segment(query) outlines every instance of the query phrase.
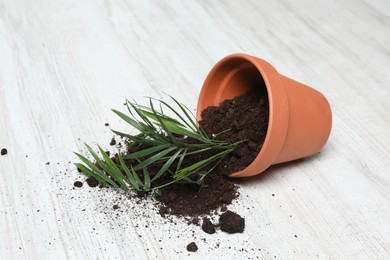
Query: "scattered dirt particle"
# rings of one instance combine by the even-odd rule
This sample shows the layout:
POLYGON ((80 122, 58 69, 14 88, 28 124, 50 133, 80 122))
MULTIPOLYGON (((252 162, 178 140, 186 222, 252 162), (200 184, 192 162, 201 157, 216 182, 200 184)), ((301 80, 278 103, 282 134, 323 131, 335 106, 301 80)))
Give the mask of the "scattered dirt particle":
POLYGON ((93 177, 88 177, 86 180, 86 181, 90 188, 91 187, 95 187, 99 185, 99 182, 93 177))
POLYGON ((195 217, 191 219, 191 223, 195 225, 199 225, 199 218, 197 217, 195 217))
POLYGON ((80 181, 75 181, 74 183, 74 187, 75 187, 79 188, 83 186, 83 183, 80 181))
POLYGON ((233 212, 228 210, 220 216, 219 221, 220 226, 221 230, 225 232, 230 234, 237 233, 241 233, 244 231, 245 225, 245 219, 243 218, 239 215, 233 212))
POLYGON ((113 209, 115 210, 119 209, 119 206, 117 205, 113 205, 113 209))
POLYGON ((109 126, 109 123, 105 123, 105 126, 109 126))
POLYGON ((116 145, 116 141, 114 137, 111 139, 110 145, 113 145, 111 146, 116 145))
POLYGON ((6 148, 2 148, 1 151, 1 155, 6 155, 8 152, 6 148))
POLYGON ((188 244, 186 248, 187 248, 187 251, 191 252, 195 252, 199 249, 198 248, 195 242, 190 242, 192 243, 188 244))

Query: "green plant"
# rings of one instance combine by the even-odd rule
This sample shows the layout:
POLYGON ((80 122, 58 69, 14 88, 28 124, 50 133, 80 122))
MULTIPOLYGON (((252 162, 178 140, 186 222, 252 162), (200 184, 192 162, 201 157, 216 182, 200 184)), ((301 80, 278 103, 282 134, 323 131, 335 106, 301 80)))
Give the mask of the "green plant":
POLYGON ((175 105, 174 107, 164 101, 149 98, 149 108, 127 100, 126 104, 128 109, 129 116, 116 110, 111 110, 140 133, 134 135, 112 130, 116 134, 128 140, 129 152, 124 154, 119 151, 116 157, 112 158, 98 145, 98 149, 102 158, 86 143, 85 146, 96 162, 91 161, 79 153, 75 153, 82 163, 75 164, 81 171, 99 181, 102 185, 125 189, 133 189, 137 191, 152 191, 161 192, 161 188, 177 182, 202 184, 204 177, 213 170, 214 166, 227 154, 231 152, 244 141, 229 143, 215 139, 218 135, 214 135, 210 138, 197 124, 195 118, 189 109, 174 98, 170 97, 175 105), (198 161, 189 165, 185 163, 187 156, 200 156, 198 161), (153 166, 159 168, 151 174, 148 169, 153 166), (163 109, 165 109, 175 117, 170 117, 163 109), (155 102, 159 102, 157 111, 155 102))

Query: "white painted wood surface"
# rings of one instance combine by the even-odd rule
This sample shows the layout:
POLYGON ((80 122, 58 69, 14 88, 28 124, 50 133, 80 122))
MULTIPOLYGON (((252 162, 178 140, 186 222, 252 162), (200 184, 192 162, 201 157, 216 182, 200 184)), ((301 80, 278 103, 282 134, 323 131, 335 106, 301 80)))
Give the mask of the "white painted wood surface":
POLYGON ((0 0, 0 148, 8 148, 8 154, 0 157, 0 259, 186 259, 247 259, 390 259, 390 2, 385 0, 331 1, 286 0, 270 1, 222 1, 38 0, 0 0), (330 140, 320 154, 304 160, 274 167, 258 177, 242 180, 241 197, 232 207, 246 217, 246 231, 238 235, 215 234, 211 236, 180 221, 176 225, 167 223, 151 210, 148 215, 125 207, 131 202, 125 201, 120 204, 122 212, 110 210, 118 195, 113 192, 105 193, 87 188, 72 189, 73 181, 79 177, 72 164, 76 159, 72 152, 82 150, 83 142, 108 144, 111 134, 105 122, 118 129, 123 126, 109 109, 122 107, 125 97, 138 99, 143 96, 163 97, 163 92, 174 95, 190 107, 195 108, 198 94, 204 78, 213 64, 226 55, 235 52, 243 52, 267 59, 283 74, 312 86, 325 94, 332 106, 334 122, 330 140), (199 245, 199 252, 189 254, 184 247, 193 240, 199 245))

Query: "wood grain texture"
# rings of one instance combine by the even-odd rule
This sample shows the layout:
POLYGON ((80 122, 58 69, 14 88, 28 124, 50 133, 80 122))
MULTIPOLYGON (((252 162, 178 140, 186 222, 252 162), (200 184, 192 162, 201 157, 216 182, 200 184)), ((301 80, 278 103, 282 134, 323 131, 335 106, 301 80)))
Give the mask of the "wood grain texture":
POLYGON ((0 0, 0 148, 7 147, 9 154, 0 157, 0 259, 243 259, 390 259, 390 250, 390 2, 383 0, 335 1, 282 0, 272 1, 211 1, 53 0, 0 0), (195 108, 200 87, 209 69, 222 57, 233 52, 243 52, 267 59, 283 74, 314 87, 325 94, 331 104, 334 121, 330 140, 321 153, 310 158, 272 167, 262 175, 241 181, 241 198, 231 207, 246 217, 246 230, 243 234, 231 236, 225 234, 207 235, 181 221, 175 225, 168 223, 151 210, 146 214, 130 208, 130 202, 120 203, 121 211, 113 212, 112 206, 123 194, 92 190, 85 187, 75 190, 71 186, 79 176, 71 163, 77 160, 71 151, 83 150, 83 143, 108 143, 112 135, 104 123, 108 122, 115 129, 124 127, 109 109, 122 108, 125 97, 141 101, 143 96, 163 97, 163 93, 172 94, 190 107, 195 108), (188 254, 184 247, 193 240, 199 245, 199 252, 188 254))

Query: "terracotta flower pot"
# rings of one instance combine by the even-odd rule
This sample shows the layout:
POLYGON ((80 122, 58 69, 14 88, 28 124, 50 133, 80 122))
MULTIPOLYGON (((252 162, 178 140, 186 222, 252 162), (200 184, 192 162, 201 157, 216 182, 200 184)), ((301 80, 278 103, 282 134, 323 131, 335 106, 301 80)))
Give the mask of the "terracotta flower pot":
POLYGON ((262 149, 253 162, 240 172, 231 173, 230 177, 240 177, 257 175, 265 170, 271 165, 306 157, 317 153, 325 144, 330 134, 332 122, 332 116, 329 104, 325 97, 319 92, 303 84, 293 80, 278 73, 274 67, 262 59, 244 54, 233 54, 224 58, 214 66, 206 78, 199 97, 197 109, 197 119, 201 120, 201 113, 207 106, 216 106, 226 99, 231 99, 250 90, 262 88, 266 88, 269 101, 269 121, 267 133, 262 149))

